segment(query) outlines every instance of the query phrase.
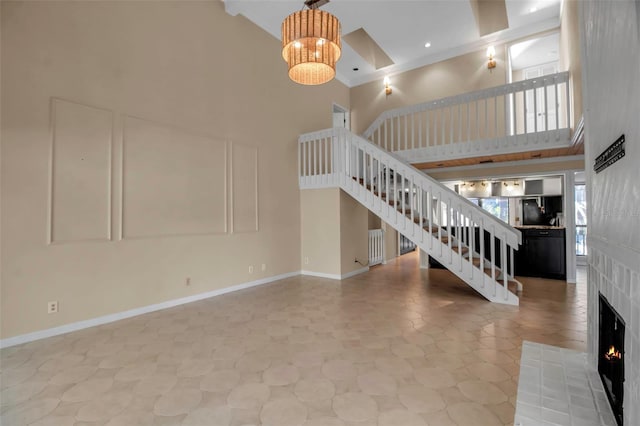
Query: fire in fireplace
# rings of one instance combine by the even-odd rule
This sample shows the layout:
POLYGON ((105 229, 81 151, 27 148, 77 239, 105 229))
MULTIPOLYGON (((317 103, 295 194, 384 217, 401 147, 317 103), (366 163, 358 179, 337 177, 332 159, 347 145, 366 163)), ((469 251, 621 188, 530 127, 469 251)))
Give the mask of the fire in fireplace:
POLYGON ((614 416, 619 426, 623 426, 624 366, 624 345, 625 323, 619 315, 602 294, 600 294, 599 302, 599 347, 598 370, 613 411, 614 416))

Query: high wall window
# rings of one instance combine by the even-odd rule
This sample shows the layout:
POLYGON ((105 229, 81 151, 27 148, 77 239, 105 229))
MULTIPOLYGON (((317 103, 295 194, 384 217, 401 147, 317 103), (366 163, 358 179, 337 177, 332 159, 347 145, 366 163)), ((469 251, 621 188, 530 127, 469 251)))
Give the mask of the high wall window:
POLYGON ((575 189, 576 235, 576 256, 587 256, 587 214, 586 195, 585 184, 576 184, 575 189))

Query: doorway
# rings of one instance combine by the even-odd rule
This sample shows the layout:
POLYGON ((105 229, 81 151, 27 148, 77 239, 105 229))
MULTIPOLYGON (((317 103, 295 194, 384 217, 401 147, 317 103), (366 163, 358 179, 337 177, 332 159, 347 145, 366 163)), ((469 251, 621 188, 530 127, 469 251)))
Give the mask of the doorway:
POLYGON ((350 130, 350 115, 349 110, 335 103, 333 105, 333 127, 342 127, 350 130))

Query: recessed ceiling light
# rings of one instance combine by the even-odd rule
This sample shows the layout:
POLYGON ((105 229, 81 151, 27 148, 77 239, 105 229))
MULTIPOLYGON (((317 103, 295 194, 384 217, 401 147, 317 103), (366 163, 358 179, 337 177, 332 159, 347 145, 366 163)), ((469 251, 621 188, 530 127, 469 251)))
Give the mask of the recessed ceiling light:
POLYGON ((352 68, 353 71, 359 71, 359 68, 357 67, 352 68))
POLYGON ((427 48, 431 47, 431 43, 430 42, 426 42, 425 44, 425 48, 427 48))
POLYGON ((535 7, 531 7, 529 10, 530 13, 535 13, 538 9, 538 8, 534 6, 535 7))

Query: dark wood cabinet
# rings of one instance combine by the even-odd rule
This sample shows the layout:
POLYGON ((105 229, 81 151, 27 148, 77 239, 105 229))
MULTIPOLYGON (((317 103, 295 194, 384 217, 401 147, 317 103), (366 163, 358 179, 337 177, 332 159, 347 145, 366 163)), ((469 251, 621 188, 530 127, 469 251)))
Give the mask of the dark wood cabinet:
POLYGON ((549 278, 566 280, 566 242, 565 229, 552 229, 534 228, 532 229, 521 229, 523 242, 516 254, 515 259, 516 267, 515 271, 516 275, 549 278))

